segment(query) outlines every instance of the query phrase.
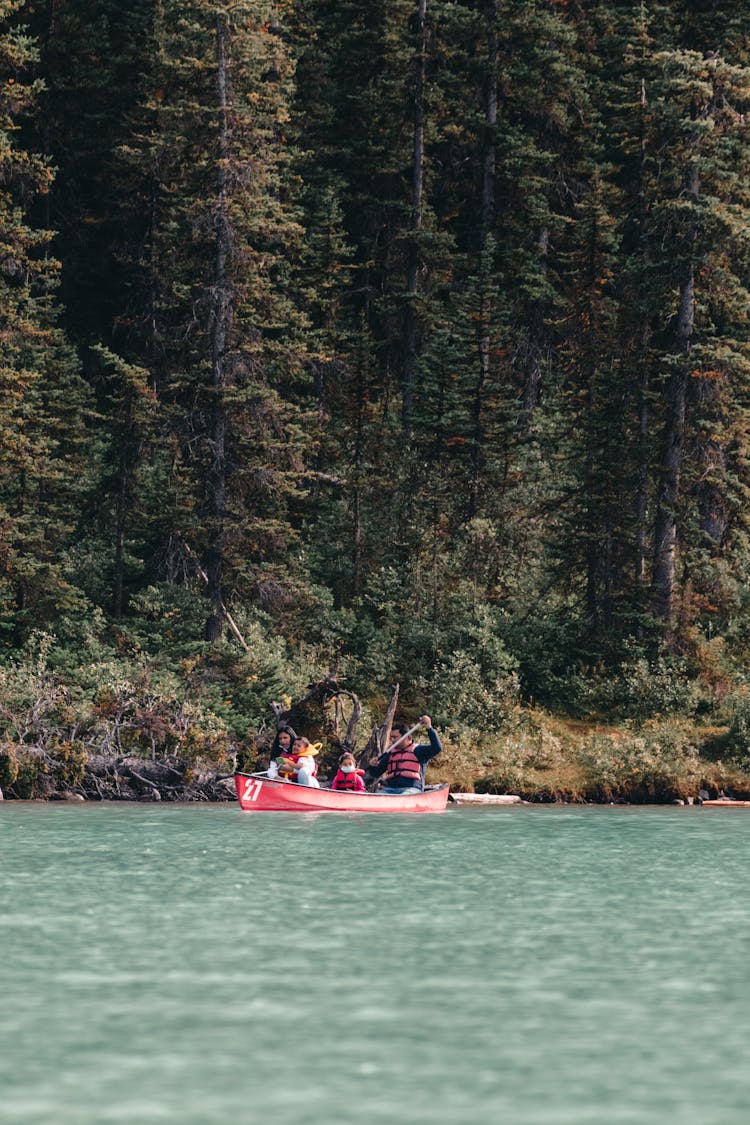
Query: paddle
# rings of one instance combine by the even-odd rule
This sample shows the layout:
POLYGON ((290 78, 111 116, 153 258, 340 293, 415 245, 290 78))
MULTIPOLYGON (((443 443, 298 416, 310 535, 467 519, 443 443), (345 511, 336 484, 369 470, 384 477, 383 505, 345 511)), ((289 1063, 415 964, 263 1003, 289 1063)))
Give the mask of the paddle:
MULTIPOLYGON (((388 753, 389 754, 405 740, 411 736, 421 725, 421 721, 415 724, 407 731, 402 734, 396 741, 392 743, 384 753, 388 753)), ((383 783, 376 779, 371 784, 376 787, 383 783)), ((367 764, 375 765, 379 758, 374 761, 372 760, 367 764)))
POLYGON ((388 748, 387 753, 389 753, 394 750, 397 746, 417 730, 422 723, 418 722, 414 726, 404 733, 388 748))
MULTIPOLYGON (((400 736, 396 741, 392 743, 384 753, 390 753, 406 739, 414 733, 422 723, 418 722, 407 731, 400 736)), ((371 759, 368 765, 375 765, 377 761, 379 761, 381 754, 375 759, 371 759)))

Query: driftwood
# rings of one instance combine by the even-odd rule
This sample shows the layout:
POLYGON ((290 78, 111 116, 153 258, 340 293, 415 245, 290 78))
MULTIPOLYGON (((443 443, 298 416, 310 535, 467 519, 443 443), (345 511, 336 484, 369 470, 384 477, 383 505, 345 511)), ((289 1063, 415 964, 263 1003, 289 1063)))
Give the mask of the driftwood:
POLYGON ((91 754, 88 759, 85 776, 77 789, 87 799, 102 800, 205 801, 224 801, 234 799, 234 789, 227 786, 225 777, 210 769, 199 771, 178 759, 155 761, 139 757, 100 755, 91 754))
POLYGON ((334 739, 341 747, 342 751, 353 752, 356 744, 356 732, 362 713, 362 705, 356 694, 347 690, 340 690, 334 698, 334 706, 333 731, 334 739), (352 712, 347 724, 343 740, 339 740, 339 721, 342 716, 341 703, 342 698, 348 698, 352 704, 352 712))
POLYGON ((483 794, 471 793, 451 792, 450 797, 451 803, 462 805, 504 806, 526 804, 519 795, 506 794, 483 794))
POLYGON ((387 750, 391 743, 391 731, 397 708, 400 687, 397 683, 393 689, 393 694, 387 710, 384 723, 380 726, 373 727, 369 740, 357 756, 357 766, 366 767, 370 760, 377 758, 387 750))
POLYGON ((283 725, 291 726, 298 734, 306 736, 311 742, 322 741, 327 748, 319 760, 320 764, 331 765, 334 758, 346 751, 354 751, 357 729, 362 713, 362 704, 356 694, 339 686, 335 669, 322 680, 309 684, 305 695, 298 701, 287 707, 277 701, 271 704, 275 719, 276 730, 283 725), (342 735, 344 701, 348 701, 352 709, 342 735))

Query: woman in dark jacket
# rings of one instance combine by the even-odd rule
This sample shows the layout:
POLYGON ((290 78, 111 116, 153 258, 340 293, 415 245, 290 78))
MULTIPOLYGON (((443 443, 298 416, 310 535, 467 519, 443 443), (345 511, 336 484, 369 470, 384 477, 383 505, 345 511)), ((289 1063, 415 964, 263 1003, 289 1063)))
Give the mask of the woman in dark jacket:
POLYGON ((271 759, 268 771, 269 778, 275 778, 279 776, 278 759, 291 755, 292 746, 298 735, 290 725, 281 723, 277 729, 271 749, 270 757, 271 759))

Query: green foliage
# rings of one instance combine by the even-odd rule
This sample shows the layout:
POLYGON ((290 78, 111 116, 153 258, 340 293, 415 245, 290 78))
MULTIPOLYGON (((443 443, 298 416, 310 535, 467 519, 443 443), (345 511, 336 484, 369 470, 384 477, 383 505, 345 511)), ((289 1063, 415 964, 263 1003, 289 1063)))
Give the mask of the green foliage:
POLYGON ((72 789, 79 785, 83 779, 88 761, 88 752, 80 740, 58 742, 52 749, 52 759, 51 767, 57 780, 63 787, 72 789))
POLYGON ((39 758, 28 755, 24 755, 19 762, 16 778, 13 784, 13 789, 18 798, 24 800, 29 800, 41 795, 43 788, 45 771, 43 763, 39 758))
POLYGON ((652 661, 637 655, 612 669, 591 669, 576 673, 563 680, 569 694, 571 713, 611 720, 645 720, 659 715, 680 714, 687 716, 693 713, 701 699, 701 688, 684 661, 673 658, 660 657, 652 661))
POLYGON ((619 733, 615 735, 596 735, 591 737, 580 752, 580 760, 589 777, 606 799, 624 798, 630 801, 667 801, 695 793, 699 787, 702 770, 697 746, 678 728, 663 725, 637 733, 619 733))
POLYGON ((475 792, 499 794, 509 793, 516 794, 525 787, 529 769, 527 746, 524 739, 512 738, 503 741, 496 754, 491 771, 475 782, 474 786, 475 792))
POLYGON ((432 705, 438 723, 451 729, 459 731, 466 728, 497 732, 507 729, 518 710, 518 678, 512 671, 501 678, 487 679, 484 675, 480 664, 465 652, 456 652, 438 665, 433 682, 432 705))
POLYGON ((33 223, 33 206, 48 196, 52 179, 50 161, 23 148, 19 142, 20 122, 35 115, 42 85, 30 75, 39 55, 25 28, 7 26, 18 4, 6 3, 0 14, 0 302, 0 643, 21 645, 31 629, 50 624, 61 611, 76 613, 84 607, 80 589, 60 561, 78 528, 79 506, 86 494, 86 424, 91 408, 74 353, 59 328, 55 293, 59 264, 50 253, 51 234, 33 223))
POLYGON ((294 694, 335 664, 361 696, 385 697, 395 680, 411 706, 428 708, 462 745, 479 731, 532 739, 507 750, 504 781, 532 767, 533 741, 525 724, 522 697, 578 715, 641 721, 709 709, 729 691, 724 716, 730 753, 744 755, 743 689, 750 647, 750 43, 739 3, 698 11, 685 1, 650 6, 430 0, 422 28, 414 0, 85 1, 0 6, 0 653, 3 740, 42 756, 5 763, 27 793, 44 786, 47 758, 74 776, 79 745, 88 753, 98 740, 116 753, 170 758, 231 757, 251 729, 267 722, 269 698, 294 694), (229 612, 247 641, 247 654, 226 625, 229 612))
POLYGON ((0 747, 0 790, 7 789, 14 784, 18 776, 19 769, 15 747, 10 743, 3 743, 0 747))
POLYGON ((745 766, 750 766, 750 693, 745 684, 727 695, 722 701, 718 716, 727 723, 727 732, 721 740, 722 752, 726 752, 727 757, 745 766))
POLYGON ((148 587, 130 598, 130 618, 125 626, 128 641, 148 652, 166 645, 176 656, 187 646, 189 650, 201 636, 205 614, 205 601, 193 584, 160 583, 148 587))
MULTIPOLYGON (((269 722, 269 701, 290 692, 301 695, 309 679, 314 654, 305 648, 293 654, 281 636, 273 636, 268 622, 240 619, 248 644, 248 652, 241 651, 236 644, 217 646, 199 642, 174 644, 171 661, 150 656, 137 642, 136 635, 117 634, 116 649, 99 638, 85 652, 64 648, 52 634, 34 633, 20 658, 0 667, 0 741, 4 748, 4 773, 21 770, 23 791, 40 787, 42 777, 53 772, 59 785, 74 787, 79 781, 89 753, 162 759, 173 757, 188 763, 211 763, 225 766, 243 739, 269 722)), ((158 608, 168 623, 175 609, 154 591, 143 607, 158 608)))

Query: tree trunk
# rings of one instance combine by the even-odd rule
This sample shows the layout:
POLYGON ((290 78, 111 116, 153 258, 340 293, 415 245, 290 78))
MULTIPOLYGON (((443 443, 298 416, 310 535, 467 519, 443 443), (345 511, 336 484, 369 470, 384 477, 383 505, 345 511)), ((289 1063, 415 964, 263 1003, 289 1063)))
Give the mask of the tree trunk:
MULTIPOLYGON (((648 501, 649 457, 648 441, 650 424, 649 407, 649 393, 650 375, 648 363, 650 328, 645 322, 642 327, 637 354, 639 374, 638 383, 638 461, 636 479, 635 514, 635 578, 637 595, 640 611, 644 599, 647 583, 647 534, 646 521, 648 501)), ((640 239, 644 237, 646 214, 644 195, 644 182, 647 154, 646 149, 645 118, 647 103, 645 79, 642 79, 640 96, 641 114, 639 121, 640 137, 639 189, 638 196, 638 222, 640 239)))
MULTIPOLYGON (((660 483, 658 492, 654 538, 654 561, 652 582, 653 606, 658 618, 667 624, 672 620, 674 605, 676 549, 678 528, 677 513, 686 411, 688 372, 686 362, 676 365, 669 383, 668 402, 669 412, 664 437, 660 483)), ((685 250, 686 258, 682 274, 676 336, 677 352, 687 357, 690 351, 694 328, 695 296, 695 274, 692 252, 696 237, 695 225, 689 231, 685 250)), ((697 165, 692 165, 687 178, 687 191, 693 201, 698 201, 699 175, 697 165)))
POLYGON ((361 767, 366 766, 372 758, 376 758, 383 754, 391 744, 391 731, 397 708, 399 695, 400 685, 395 684, 384 722, 381 726, 373 728, 370 738, 357 757, 357 764, 361 767))
MULTIPOLYGON (((358 361, 357 374, 356 418, 353 471, 355 481, 352 500, 353 534, 353 569, 352 592, 355 599, 360 599, 363 587, 363 530, 362 507, 362 474, 364 454, 364 435, 366 404, 366 376, 364 355, 360 354, 358 361)), ((363 324, 363 335, 365 329, 363 324)))
POLYGON ((427 0, 418 0, 417 24, 418 42, 418 53, 416 65, 414 97, 413 167, 412 176, 412 224, 407 277, 404 333, 404 353, 402 421, 404 431, 407 435, 411 430, 419 330, 419 319, 417 313, 417 301, 419 290, 419 276, 421 264, 420 237, 423 220, 423 210, 425 135, 426 36, 427 0))
MULTIPOLYGON (((55 23, 55 0, 45 0, 45 13, 44 30, 40 45, 40 53, 41 71, 45 74, 49 74, 49 60, 50 46, 56 30, 55 23)), ((51 158, 52 154, 51 121, 51 100, 49 84, 45 82, 44 91, 40 99, 40 106, 43 111, 40 116, 42 148, 45 157, 51 158)), ((43 217, 42 221, 45 229, 50 230, 52 226, 51 206, 52 202, 52 191, 47 191, 42 198, 43 217)), ((46 242, 44 250, 45 258, 49 257, 50 249, 50 244, 46 242)))
POLYGON ((649 374, 645 352, 641 362, 641 370, 639 384, 638 419, 638 465, 636 483, 635 514, 636 526, 636 544, 635 575, 637 588, 640 592, 646 584, 646 520, 648 489, 648 454, 649 408, 648 398, 649 390, 649 374))
POLYGON ((211 643, 221 637, 223 616, 223 544, 226 490, 226 445, 227 421, 224 394, 227 383, 227 363, 231 340, 233 309, 232 291, 229 276, 229 263, 231 252, 231 227, 228 210, 229 170, 229 106, 231 98, 229 71, 229 27, 226 15, 218 14, 216 22, 217 86, 219 117, 216 229, 216 251, 211 334, 212 368, 212 392, 209 416, 209 442, 211 457, 208 479, 208 505, 210 525, 210 535, 206 567, 210 613, 206 626, 206 637, 211 643))
POLYGON ((689 406, 694 406, 703 424, 691 452, 699 471, 699 478, 694 488, 699 518, 699 525, 705 541, 715 551, 722 547, 729 524, 730 510, 726 494, 727 456, 725 441, 718 435, 722 434, 726 421, 723 415, 722 394, 722 383, 716 376, 690 380, 689 406))
POLYGON ((478 370, 472 412, 471 478, 470 484, 469 517, 474 517, 479 511, 484 452, 484 433, 483 422, 485 390, 490 380, 490 324, 492 304, 490 294, 491 264, 487 259, 495 209, 496 143, 498 68, 497 0, 489 0, 487 7, 488 34, 487 53, 487 84, 485 102, 485 150, 483 160, 482 200, 479 257, 480 283, 480 305, 477 327, 478 370))
POLYGON ((490 345, 489 332, 490 300, 489 295, 486 291, 481 294, 477 328, 477 346, 479 362, 472 406, 471 477, 470 481, 468 514, 471 519, 479 512, 484 462, 484 397, 490 374, 490 345))
POLYGON ((493 226, 495 209, 496 151, 496 136, 498 97, 498 42, 497 27, 498 5, 497 0, 488 0, 487 9, 488 33, 487 58, 487 83, 485 107, 485 141, 483 161, 482 202, 482 219, 480 249, 484 251, 493 226))
POLYGON ((132 499, 132 476, 127 447, 132 434, 130 429, 122 435, 122 445, 117 473, 116 519, 113 587, 113 615, 117 621, 122 617, 124 592, 124 555, 126 522, 132 499))
POLYGON ((718 441, 706 436, 701 442, 697 451, 702 467, 701 479, 696 490, 701 531, 714 548, 720 548, 724 541, 729 523, 729 508, 723 486, 726 475, 726 454, 722 444, 718 441))
MULTIPOLYGON (((523 375, 522 398, 519 427, 524 434, 530 429, 538 403, 544 355, 546 350, 544 337, 545 329, 545 319, 543 307, 540 302, 535 302, 530 318, 526 360, 523 375)), ((549 228, 545 225, 539 228, 537 240, 538 253, 542 264, 542 273, 546 275, 546 266, 549 244, 549 228)))

